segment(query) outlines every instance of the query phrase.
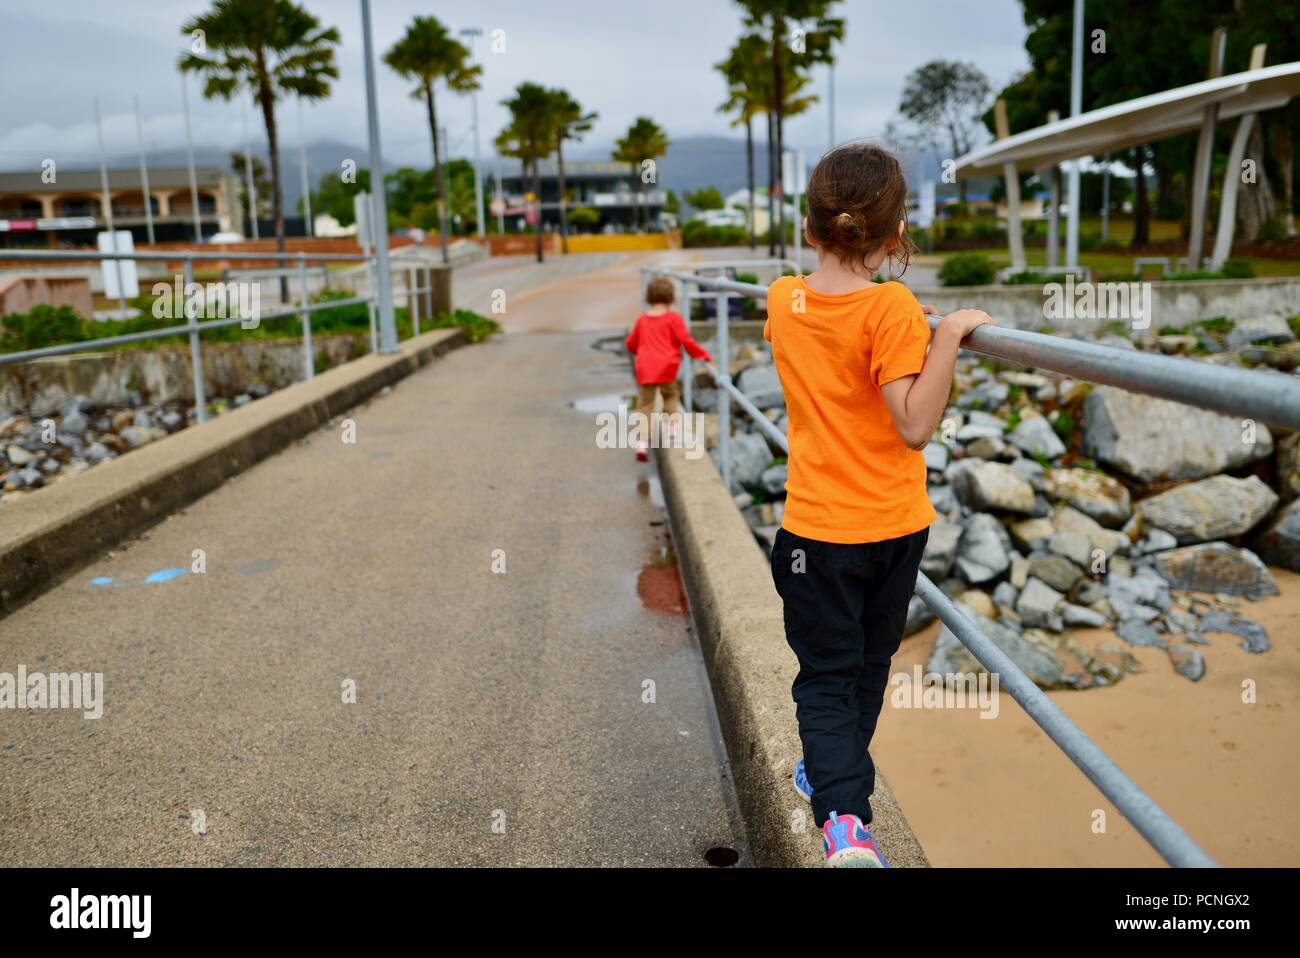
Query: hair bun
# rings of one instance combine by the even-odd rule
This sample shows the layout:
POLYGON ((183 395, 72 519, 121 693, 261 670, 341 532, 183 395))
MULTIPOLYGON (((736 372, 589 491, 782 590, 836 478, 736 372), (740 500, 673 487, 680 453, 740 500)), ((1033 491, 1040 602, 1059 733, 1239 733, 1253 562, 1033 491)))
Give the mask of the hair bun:
POLYGON ((865 237, 865 224, 861 215, 843 211, 838 214, 832 221, 837 238, 844 242, 857 242, 865 237))

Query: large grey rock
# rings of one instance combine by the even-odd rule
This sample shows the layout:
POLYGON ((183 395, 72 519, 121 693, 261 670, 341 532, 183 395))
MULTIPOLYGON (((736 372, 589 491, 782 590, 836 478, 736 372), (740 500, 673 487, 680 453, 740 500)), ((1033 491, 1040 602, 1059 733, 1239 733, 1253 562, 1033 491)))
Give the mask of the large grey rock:
POLYGON ((1203 655, 1199 650, 1186 646, 1177 645, 1169 648, 1169 653, 1172 664, 1177 672, 1192 681, 1198 681, 1205 675, 1205 665, 1203 655))
POLYGON ((1244 639, 1240 647, 1245 651, 1257 654, 1267 651, 1270 646, 1266 630, 1255 621, 1225 610, 1214 610, 1201 618, 1198 629, 1202 634, 1225 633, 1236 635, 1244 639))
MULTIPOLYGON (((962 610, 983 633, 1041 688, 1052 689, 1067 686, 1063 663, 1051 650, 1020 635, 1004 624, 992 620, 963 605, 962 610)), ((946 626, 941 629, 927 663, 926 670, 946 677, 959 674, 977 674, 987 671, 946 626)))
POLYGON ((1031 486, 1017 475, 1010 467, 1002 463, 981 461, 975 462, 958 473, 960 479, 955 485, 958 497, 976 511, 996 510, 1031 514, 1035 508, 1034 492, 1031 486))
POLYGON ((1264 563, 1251 551, 1234 547, 1224 542, 1210 542, 1162 552, 1154 556, 1155 569, 1175 588, 1183 590, 1248 596, 1254 598, 1280 594, 1277 585, 1264 563))
POLYGON ((1267 344, 1283 344, 1293 342, 1295 337, 1288 325, 1287 319, 1279 314, 1268 314, 1250 319, 1237 319, 1234 324, 1234 328, 1226 334, 1225 343, 1229 348, 1260 343, 1267 344))
POLYGON ((1047 485, 1045 479, 1045 470, 1041 465, 1032 459, 1022 457, 1011 462, 1010 466, 1015 473, 1031 485, 1036 492, 1047 492, 1047 485))
POLYGON ((1246 533, 1260 522, 1277 504, 1279 496, 1256 476, 1241 479, 1219 474, 1207 479, 1182 485, 1139 502, 1137 508, 1145 523, 1172 534, 1182 545, 1230 538, 1246 533))
POLYGON ((956 402, 959 408, 965 410, 980 410, 991 411, 996 409, 1007 400, 1009 393, 1009 385, 991 379, 983 382, 959 396, 956 402))
POLYGON ((1252 542, 1254 549, 1265 562, 1300 573, 1300 498, 1279 512, 1279 513, 1252 542))
POLYGON ((1129 619, 1121 622, 1116 631, 1121 638, 1132 645, 1139 646, 1164 647, 1165 643, 1162 637, 1152 626, 1138 619, 1129 619))
POLYGON ((1044 550, 1055 532, 1055 528, 1050 520, 1045 518, 1031 518, 1016 523, 1011 526, 1010 531, 1013 541, 1020 547, 1029 552, 1044 550))
POLYGON ((932 505, 939 514, 951 514, 958 511, 958 503, 951 485, 932 485, 927 486, 927 493, 932 505))
POLYGON ((951 570, 956 559, 959 544, 963 530, 960 524, 940 515, 931 526, 921 564, 921 570, 932 579, 939 580, 946 578, 951 570))
POLYGON ((1064 599, 1063 595, 1036 577, 1031 576, 1018 596, 1015 609, 1026 627, 1045 627, 1059 629, 1062 623, 1056 612, 1064 599))
POLYGON ((927 469, 941 473, 947 466, 949 459, 949 452, 947 447, 940 443, 932 441, 925 446, 923 454, 927 469))
MULTIPOLYGON (((728 449, 733 483, 742 486, 753 486, 757 484, 763 472, 772 461, 772 455, 766 441, 758 434, 742 434, 731 436, 728 449)), ((713 452, 715 463, 720 463, 720 446, 713 452)))
POLYGON ((785 402, 784 396, 775 366, 771 365, 760 365, 747 368, 740 374, 736 382, 737 388, 756 405, 762 408, 774 406, 784 406, 785 402))
POLYGON ((1061 593, 1068 593, 1083 577, 1083 573, 1075 563, 1060 555, 1047 553, 1034 553, 1029 556, 1029 574, 1041 580, 1061 593))
POLYGON ((1083 627, 1104 627, 1108 621, 1107 617, 1102 613, 1090 608, 1065 602, 1058 610, 1066 626, 1083 627))
POLYGON ((1255 443, 1245 442, 1240 418, 1220 415, 1173 402, 1136 394, 1104 385, 1093 390, 1084 403, 1084 454, 1142 483, 1172 480, 1193 480, 1210 476, 1271 455, 1273 438, 1264 424, 1255 424, 1255 443))
POLYGON ((1052 522, 1057 532, 1064 535, 1076 534, 1086 539, 1093 551, 1100 550, 1108 561, 1115 555, 1128 555, 1132 544, 1128 537, 1122 532, 1104 528, 1095 520, 1070 506, 1061 506, 1053 514, 1052 522))
POLYGON ((1136 575, 1126 575, 1112 571, 1106 578, 1104 587, 1107 601, 1119 620, 1153 621, 1173 605, 1168 582, 1153 573, 1143 572, 1136 575))
POLYGON ((1055 459, 1066 452, 1066 448, 1048 421, 1041 416, 1022 420, 1008 435, 1007 439, 1031 457, 1043 457, 1049 460, 1055 459))
POLYGON ((1002 537, 1006 534, 1001 525, 994 517, 980 512, 969 519, 959 541, 955 570, 968 582, 978 585, 998 578, 1011 565, 1007 546, 1002 537))
POLYGON ((1124 485, 1114 478, 1096 470, 1080 469, 1053 469, 1046 471, 1044 478, 1048 492, 1054 499, 1064 502, 1108 528, 1120 528, 1131 516, 1133 510, 1129 491, 1124 485))

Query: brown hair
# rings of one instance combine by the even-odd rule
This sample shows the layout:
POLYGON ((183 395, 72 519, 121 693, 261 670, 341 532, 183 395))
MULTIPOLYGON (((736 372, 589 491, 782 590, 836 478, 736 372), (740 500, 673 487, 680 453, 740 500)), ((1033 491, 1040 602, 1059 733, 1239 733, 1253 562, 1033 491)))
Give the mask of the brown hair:
POLYGON ((884 250, 889 259, 895 259, 906 269, 910 253, 915 249, 905 225, 901 237, 898 232, 899 221, 906 223, 907 184, 896 156, 882 148, 868 143, 855 143, 837 147, 823 156, 814 169, 807 185, 808 231, 814 243, 848 265, 866 266, 867 257, 884 250))
POLYGON ((646 288, 646 303, 653 305, 658 304, 669 305, 675 302, 675 292, 672 282, 667 278, 660 276, 651 279, 646 288))

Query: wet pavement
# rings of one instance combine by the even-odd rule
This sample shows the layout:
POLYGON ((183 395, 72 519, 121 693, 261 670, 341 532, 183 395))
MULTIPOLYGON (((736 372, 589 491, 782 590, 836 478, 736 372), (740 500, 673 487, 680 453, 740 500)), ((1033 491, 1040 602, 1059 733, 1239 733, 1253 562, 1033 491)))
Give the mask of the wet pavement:
POLYGON ((0 621, 0 669, 104 672, 103 717, 92 721, 70 711, 0 711, 0 844, 6 863, 28 865, 706 865, 746 853, 706 675, 686 615, 652 464, 636 464, 632 450, 597 448, 595 413, 574 408, 574 401, 632 391, 627 363, 594 346, 601 309, 591 298, 606 294, 605 335, 636 316, 636 263, 563 277, 515 299, 505 322, 511 334, 452 353, 351 413, 357 442, 345 444, 341 422, 312 433, 0 621))

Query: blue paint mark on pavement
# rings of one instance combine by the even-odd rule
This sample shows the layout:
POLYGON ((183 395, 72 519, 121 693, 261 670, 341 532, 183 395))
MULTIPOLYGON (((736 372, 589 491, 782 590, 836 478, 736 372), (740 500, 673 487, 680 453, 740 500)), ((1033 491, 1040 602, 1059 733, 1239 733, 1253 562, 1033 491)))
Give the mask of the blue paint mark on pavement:
POLYGON ((188 569, 174 567, 159 570, 149 574, 144 580, 146 584, 151 584, 169 581, 188 574, 188 569))

